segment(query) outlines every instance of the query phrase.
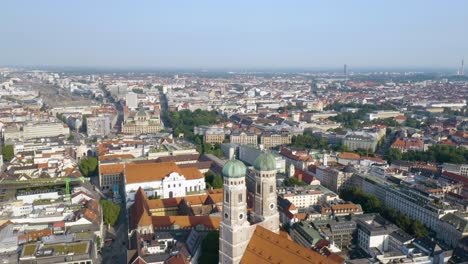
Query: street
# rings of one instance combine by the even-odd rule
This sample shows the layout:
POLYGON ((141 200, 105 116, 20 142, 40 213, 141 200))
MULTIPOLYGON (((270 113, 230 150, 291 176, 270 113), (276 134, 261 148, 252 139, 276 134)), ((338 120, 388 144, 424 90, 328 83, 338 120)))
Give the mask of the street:
POLYGON ((128 234, 128 229, 127 212, 125 204, 125 201, 121 203, 121 211, 119 217, 118 223, 114 226, 116 230, 116 239, 108 246, 103 246, 102 251, 101 249, 102 255, 102 263, 122 264, 126 263, 127 259, 128 234))

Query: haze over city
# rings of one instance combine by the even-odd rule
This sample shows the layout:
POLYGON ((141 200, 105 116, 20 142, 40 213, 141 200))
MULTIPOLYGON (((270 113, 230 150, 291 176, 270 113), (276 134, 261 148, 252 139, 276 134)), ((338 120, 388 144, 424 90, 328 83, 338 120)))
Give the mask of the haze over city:
POLYGON ((244 1, 100 1, 15 1, 0 3, 0 263, 5 264, 310 264, 468 264, 468 77, 465 60, 468 56, 468 1, 369 1, 244 1))
POLYGON ((2 3, 0 55, 0 66, 54 66, 77 67, 140 68, 247 69, 337 69, 346 63, 353 69, 373 68, 434 69, 455 70, 462 58, 468 58, 468 36, 465 32, 468 24, 468 1, 418 1, 174 1, 140 1, 133 3, 122 1, 7 1, 2 3))

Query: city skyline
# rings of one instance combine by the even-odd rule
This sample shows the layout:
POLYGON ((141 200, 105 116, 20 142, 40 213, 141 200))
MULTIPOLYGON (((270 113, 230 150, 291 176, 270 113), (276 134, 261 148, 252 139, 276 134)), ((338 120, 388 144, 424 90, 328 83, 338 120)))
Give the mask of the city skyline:
POLYGON ((370 1, 313 3, 298 1, 293 3, 263 2, 237 2, 233 4, 208 1, 198 2, 168 3, 141 2, 137 5, 110 2, 88 3, 65 3, 45 1, 40 3, 25 0, 21 3, 15 1, 3 4, 6 11, 0 20, 4 26, 0 31, 5 41, 0 42, 0 65, 5 66, 127 68, 158 69, 293 69, 315 70, 328 69, 338 70, 347 64, 350 72, 356 69, 438 69, 454 72, 460 67, 461 60, 468 57, 468 38, 462 33, 468 19, 462 12, 468 7, 465 1, 453 1, 448 5, 442 2, 428 1, 377 3, 370 1), (21 8, 26 4, 32 8, 21 8))

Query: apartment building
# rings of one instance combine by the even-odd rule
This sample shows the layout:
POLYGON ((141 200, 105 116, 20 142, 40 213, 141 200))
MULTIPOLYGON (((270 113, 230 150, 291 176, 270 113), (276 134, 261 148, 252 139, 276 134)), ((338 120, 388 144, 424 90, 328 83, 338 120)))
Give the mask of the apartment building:
POLYGON ((97 136, 102 137, 109 135, 111 132, 112 127, 110 118, 107 116, 98 116, 96 117, 89 117, 86 119, 87 127, 87 134, 90 138, 91 137, 97 136))
POLYGON ((268 149, 283 145, 287 145, 291 144, 291 138, 292 138, 290 134, 280 133, 282 134, 265 133, 260 136, 260 142, 264 147, 264 148, 268 149))
POLYGON ((392 143, 391 148, 399 149, 402 153, 409 151, 424 151, 424 143, 421 139, 415 138, 398 138, 392 143))
POLYGON ((316 167, 316 178, 320 181, 322 185, 334 192, 340 192, 342 189, 347 187, 353 174, 355 173, 355 169, 350 165, 348 165, 340 169, 323 166, 316 167))
POLYGON ((402 115, 404 114, 398 111, 384 110, 381 111, 375 111, 371 113, 367 113, 366 115, 366 119, 369 121, 371 121, 375 119, 383 119, 390 118, 402 115))
POLYGON ((279 153, 286 161, 286 166, 289 167, 293 166, 298 169, 303 170, 307 169, 310 165, 314 164, 314 159, 309 155, 307 150, 303 149, 295 149, 286 147, 282 147, 279 153))
POLYGON ((204 143, 215 144, 220 144, 224 142, 225 138, 225 136, 224 132, 214 131, 206 131, 204 135, 203 136, 203 141, 204 143))
POLYGON ((68 126, 60 122, 39 122, 37 123, 28 123, 24 125, 22 133, 20 131, 20 138, 27 139, 38 138, 42 138, 62 136, 67 136, 70 134, 70 130, 68 126))
POLYGON ((124 172, 124 164, 118 163, 100 163, 99 168, 99 182, 101 191, 106 193, 117 188, 123 188, 124 184, 124 180, 123 176, 124 172))
POLYGON ((375 151, 377 147, 378 139, 377 135, 373 133, 361 132, 356 132, 351 132, 346 135, 343 140, 343 144, 351 151, 359 149, 375 151))
POLYGON ((230 143, 234 144, 245 145, 257 145, 258 143, 258 138, 257 134, 253 133, 254 132, 234 131, 230 136, 230 143))
POLYGON ((381 179, 370 175, 354 174, 350 182, 350 184, 361 188, 364 192, 376 195, 382 203, 389 207, 399 211, 407 215, 414 220, 418 220, 432 230, 437 230, 441 218, 448 213, 453 213, 457 211, 457 209, 442 203, 438 203, 435 198, 422 193, 417 190, 406 187, 389 185, 381 179))
POLYGON ((389 238, 391 234, 399 229, 398 227, 382 217, 377 214, 367 214, 363 215, 357 219, 357 229, 358 227, 357 238, 358 246, 370 255, 375 257, 376 253, 373 249, 376 248, 381 252, 385 252, 389 250, 389 238))
POLYGON ((461 239, 468 236, 468 213, 450 213, 445 215, 440 219, 439 224, 437 230, 437 238, 441 240, 446 244, 454 248, 456 247, 461 239))
POLYGON ((323 192, 319 190, 289 190, 282 194, 280 194, 281 197, 288 200, 298 208, 307 208, 311 206, 320 204, 322 201, 323 192))

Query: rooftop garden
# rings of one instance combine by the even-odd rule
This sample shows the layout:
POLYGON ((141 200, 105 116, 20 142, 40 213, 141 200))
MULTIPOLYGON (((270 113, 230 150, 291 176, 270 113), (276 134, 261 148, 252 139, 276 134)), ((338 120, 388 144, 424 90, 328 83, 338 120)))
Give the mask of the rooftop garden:
POLYGON ((36 244, 28 244, 24 246, 23 255, 24 256, 33 256, 36 250, 37 246, 36 244))
POLYGON ((79 242, 81 243, 65 244, 57 244, 47 245, 42 248, 45 249, 53 249, 55 255, 59 255, 71 253, 78 254, 83 254, 87 253, 88 246, 88 242, 79 242))

